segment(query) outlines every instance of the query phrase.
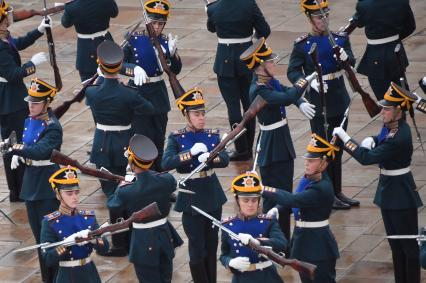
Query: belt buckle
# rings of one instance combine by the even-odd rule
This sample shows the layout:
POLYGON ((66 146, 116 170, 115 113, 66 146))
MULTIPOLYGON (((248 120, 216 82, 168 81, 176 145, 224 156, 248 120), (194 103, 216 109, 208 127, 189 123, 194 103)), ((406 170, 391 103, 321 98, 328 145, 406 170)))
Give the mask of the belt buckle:
POLYGON ((29 166, 33 165, 32 164, 32 160, 30 159, 25 159, 25 164, 29 166))
POLYGON ((305 228, 305 221, 299 221, 299 227, 301 228, 305 228))
POLYGON ((207 171, 201 171, 200 173, 199 171, 199 176, 200 178, 204 178, 207 177, 207 171))
POLYGON ((86 258, 82 258, 84 259, 80 259, 79 262, 80 266, 82 266, 86 264, 86 258))

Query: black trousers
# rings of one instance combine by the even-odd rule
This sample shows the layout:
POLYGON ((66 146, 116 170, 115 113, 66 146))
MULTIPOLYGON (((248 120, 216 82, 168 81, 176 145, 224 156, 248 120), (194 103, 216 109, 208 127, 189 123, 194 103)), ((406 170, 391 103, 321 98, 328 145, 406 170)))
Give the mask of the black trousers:
MULTIPOLYGON (((333 185, 335 194, 342 192, 342 161, 343 149, 337 152, 334 160, 330 162, 327 168, 327 172, 333 185)), ((310 122, 312 132, 320 136, 325 139, 324 119, 321 115, 321 117, 314 117, 310 122)), ((344 116, 343 115, 335 117, 327 117, 328 123, 329 124, 327 133, 329 142, 332 138, 332 132, 335 127, 339 127, 342 121, 344 116)), ((336 145, 342 148, 342 144, 341 140, 337 138, 336 145)), ((345 123, 343 127, 346 131, 348 123, 348 118, 345 123)))
MULTIPOLYGON (((414 239, 406 240, 392 239, 388 240, 391 248, 394 268, 395 283, 420 283, 420 272, 419 249, 418 242, 414 239)), ((387 235, 414 235, 418 234, 418 216, 416 207, 411 209, 397 210, 391 210, 381 209, 384 224, 387 235)))
MULTIPOLYGON (((236 123, 240 123, 242 119, 241 106, 242 106, 244 113, 250 106, 249 90, 252 78, 251 73, 250 75, 230 78, 218 76, 218 83, 221 94, 227 106, 229 123, 231 127, 236 123)), ((246 125, 247 132, 235 141, 235 148, 237 152, 242 153, 248 152, 252 153, 253 146, 255 135, 255 118, 246 125)))
POLYGON ((79 74, 81 81, 82 82, 87 80, 91 78, 96 74, 97 70, 95 68, 95 70, 91 72, 85 71, 80 71, 79 69, 79 74))
POLYGON ((335 267, 336 265, 336 261, 334 258, 333 260, 329 259, 331 260, 315 261, 308 261, 308 262, 317 266, 317 268, 315 272, 315 277, 313 281, 309 278, 302 275, 302 273, 299 275, 302 282, 303 283, 334 283, 336 282, 335 277, 336 279, 336 271, 335 267))

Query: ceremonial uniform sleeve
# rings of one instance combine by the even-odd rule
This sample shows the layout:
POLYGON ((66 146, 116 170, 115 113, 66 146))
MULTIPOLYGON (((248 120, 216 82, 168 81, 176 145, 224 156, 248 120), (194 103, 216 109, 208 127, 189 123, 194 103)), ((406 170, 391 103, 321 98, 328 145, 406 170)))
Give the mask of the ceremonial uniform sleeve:
POLYGON ((40 32, 36 29, 34 30, 29 32, 24 36, 16 38, 14 38, 14 42, 18 50, 23 50, 30 46, 39 38, 44 34, 40 32))
POLYGON ((360 164, 365 165, 369 165, 381 163, 393 158, 393 154, 399 147, 398 143, 394 140, 388 140, 381 144, 376 146, 374 149, 369 149, 359 146, 358 143, 353 140, 349 140, 344 146, 345 150, 357 160, 360 164))
MULTIPOLYGON (((47 266, 57 266, 62 257, 68 253, 68 248, 61 246, 55 248, 51 248, 42 253, 43 254, 43 258, 47 266)), ((58 237, 57 236, 54 231, 50 228, 49 223, 45 220, 42 221, 41 234, 41 242, 43 243, 50 242, 48 243, 53 243, 59 241, 58 237)))
POLYGON ((217 32, 216 31, 215 22, 214 24, 212 13, 211 8, 207 10, 208 19, 207 20, 207 30, 213 33, 217 32))
MULTIPOLYGON (((105 235, 104 237, 101 237, 96 240, 96 244, 93 245, 94 249, 99 253, 104 253, 108 251, 109 249, 109 244, 108 239, 105 235)), ((95 221, 94 230, 98 229, 99 227, 99 225, 96 219, 95 221)))
POLYGON ((364 16, 365 14, 363 5, 362 1, 358 1, 357 5, 356 6, 356 11, 352 18, 356 23, 358 28, 361 28, 365 26, 365 21, 364 16))
MULTIPOLYGON (((128 77, 134 77, 134 69, 137 65, 133 63, 130 63, 125 61, 122 65, 120 72, 121 75, 124 75, 128 77)), ((128 56, 131 56, 131 51, 128 51, 130 55, 128 56)), ((128 60, 130 60, 129 58, 128 60)))
POLYGON ((119 186, 112 195, 110 195, 107 201, 107 207, 111 210, 124 210, 128 201, 128 200, 132 198, 127 192, 126 188, 122 188, 122 190, 119 186))
POLYGON ((347 62, 353 67, 355 66, 356 60, 353 53, 351 46, 350 40, 349 37, 347 37, 344 44, 343 48, 347 54, 348 55, 348 59, 347 62))
POLYGON ((141 115, 149 115, 154 113, 155 111, 154 107, 151 102, 141 95, 138 94, 136 90, 135 90, 130 101, 131 105, 129 106, 136 112, 134 113, 138 113, 141 115))
POLYGON ((170 68, 173 73, 177 75, 181 72, 182 66, 182 64, 180 56, 176 52, 174 56, 170 57, 170 64, 171 62, 170 68))
POLYGON ((214 168, 224 168, 228 166, 229 164, 229 156, 226 151, 227 150, 223 150, 209 163, 209 167, 214 168))
POLYGON ((167 145, 163 155, 162 161, 161 165, 164 170, 169 170, 174 169, 178 167, 183 164, 187 164, 187 163, 191 162, 192 156, 189 151, 179 152, 179 148, 178 144, 175 140, 173 134, 170 134, 167 141, 167 145))
POLYGON ((72 26, 73 26, 74 22, 73 23, 73 18, 74 18, 71 11, 66 6, 64 10, 64 12, 61 18, 61 23, 63 27, 68 28, 72 26))
POLYGON ((221 254, 219 259, 222 264, 225 268, 229 268, 229 263, 232 258, 230 254, 231 254, 231 248, 228 241, 229 241, 230 237, 226 232, 222 232, 221 235, 221 254))
POLYGON ((302 192, 295 194, 293 194, 284 190, 266 187, 263 193, 264 197, 272 199, 278 204, 288 208, 302 208, 313 207, 318 206, 321 201, 321 196, 319 191, 315 189, 308 189, 302 192))
POLYGON ((399 35, 400 39, 401 40, 402 40, 412 34, 416 28, 416 24, 414 16, 412 10, 410 6, 409 1, 406 2, 407 7, 407 11, 405 20, 403 21, 404 25, 399 35))
POLYGON ((110 13, 110 17, 113 18, 117 17, 119 13, 119 9, 115 0, 112 0, 109 6, 111 11, 110 13))
POLYGON ((301 95, 296 88, 292 87, 285 87, 284 85, 284 92, 275 91, 275 90, 268 88, 264 86, 260 86, 257 91, 258 95, 260 95, 268 104, 275 105, 283 105, 287 106, 294 103, 299 99, 301 95))
POLYGON ((5 78, 8 82, 12 83, 20 81, 25 77, 35 73, 36 69, 35 65, 30 61, 21 66, 17 65, 13 58, 9 53, 9 51, 5 48, 10 48, 3 45, 0 48, 0 77, 5 78))
POLYGON ((301 78, 305 77, 305 75, 303 71, 303 66, 305 62, 305 56, 304 51, 295 44, 293 48, 292 52, 290 56, 287 72, 287 78, 288 78, 290 82, 294 84, 296 82, 301 78))
POLYGON ((269 235, 268 239, 264 240, 263 239, 259 239, 262 246, 267 246, 272 247, 273 251, 277 253, 284 251, 287 248, 288 242, 283 233, 278 223, 275 219, 273 219, 269 228, 269 235))
POLYGON ((260 38, 260 37, 264 37, 266 38, 270 35, 271 31, 269 24, 267 23, 265 18, 257 4, 256 1, 252 1, 253 9, 253 14, 252 16, 254 20, 255 37, 260 38))

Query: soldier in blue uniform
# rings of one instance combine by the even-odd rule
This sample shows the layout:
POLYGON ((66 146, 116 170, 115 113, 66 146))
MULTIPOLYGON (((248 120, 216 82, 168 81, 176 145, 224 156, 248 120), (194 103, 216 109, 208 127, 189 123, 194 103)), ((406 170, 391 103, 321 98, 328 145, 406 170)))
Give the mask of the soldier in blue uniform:
MULTIPOLYGON (((311 75, 307 80, 303 78, 292 87, 283 86, 274 76, 276 72, 274 60, 278 57, 266 44, 265 39, 261 38, 242 54, 240 58, 246 63, 249 69, 253 69, 255 74, 250 89, 250 100, 252 101, 259 95, 269 104, 257 114, 261 132, 260 142, 260 150, 258 158, 258 163, 263 184, 266 185, 285 189, 291 192, 293 181, 295 153, 286 116, 286 111, 285 106, 292 104, 296 104, 305 115, 312 115, 316 112, 312 105, 300 98, 308 84, 308 80, 312 79, 315 75, 311 75)), ((290 237, 290 209, 280 209, 279 223, 286 237, 290 237)), ((274 200, 264 200, 263 207, 265 213, 275 206, 274 200)))
POLYGON ((336 261, 339 256, 337 243, 330 229, 328 220, 331 213, 334 200, 334 192, 332 184, 327 175, 322 173, 325 171, 329 161, 334 158, 339 148, 329 143, 318 135, 313 134, 311 141, 307 147, 307 152, 304 156, 305 160, 305 174, 301 179, 294 195, 286 190, 280 190, 270 187, 265 187, 263 193, 263 197, 274 199, 279 204, 292 209, 295 217, 295 226, 291 243, 291 257, 299 260, 308 262, 317 265, 314 281, 300 274, 301 281, 304 283, 335 283, 336 273, 336 261))
MULTIPOLYGON (((96 123, 96 127, 90 161, 95 164, 97 168, 104 167, 114 174, 125 175, 126 172, 127 160, 123 155, 128 146, 131 135, 131 121, 136 113, 152 113, 154 109, 152 104, 146 99, 139 95, 136 88, 126 86, 120 83, 118 79, 118 74, 121 69, 124 55, 122 50, 116 43, 106 40, 99 45, 97 50, 99 67, 103 74, 104 78, 103 82, 99 85, 89 86, 86 91, 86 103, 90 108, 96 123)), ((126 233, 121 233, 112 236, 112 240, 113 246, 107 255, 116 256, 125 256, 128 244, 126 233)), ((117 186, 115 182, 101 180, 102 190, 107 197, 111 196, 114 192, 117 186)), ((113 223, 118 218, 125 216, 125 215, 110 211, 110 219, 113 223)))
POLYGON ((96 51, 99 44, 106 40, 113 40, 109 30, 110 19, 117 17, 119 11, 115 0, 93 0, 89 1, 85 0, 74 0, 65 5, 64 13, 61 19, 62 25, 66 28, 74 27, 78 37, 77 44, 77 48, 76 67, 79 73, 82 82, 95 75, 98 65, 96 61, 97 56, 96 51))
POLYGON ((109 209, 114 210, 114 209, 125 210, 129 215, 139 210, 153 202, 157 202, 161 214, 160 218, 150 222, 142 223, 133 223, 129 257, 130 262, 133 263, 139 282, 159 282, 170 283, 172 279, 174 249, 184 243, 175 229, 167 219, 169 214, 171 205, 169 200, 171 193, 176 190, 176 181, 170 173, 160 173, 150 170, 158 154, 155 144, 148 138, 142 135, 136 135, 131 138, 127 153, 128 161, 132 171, 135 175, 134 180, 121 184, 109 199, 107 205, 109 209))
MULTIPOLYGON (((4 0, 0 0, 0 124, 1 136, 3 140, 9 137, 12 131, 16 131, 18 142, 21 142, 24 122, 28 115, 28 107, 24 100, 26 89, 23 78, 35 73, 36 66, 48 60, 43 52, 35 54, 27 63, 22 64, 18 51, 26 49, 42 36, 46 27, 50 25, 44 23, 44 18, 38 28, 26 34, 24 37, 13 38, 7 28, 13 23, 12 12, 13 8, 4 0)), ((3 159, 7 182, 10 192, 10 202, 18 201, 25 167, 21 166, 14 170, 10 170, 11 158, 11 154, 4 154, 3 159)))
POLYGON ((402 40, 414 32, 416 26, 415 19, 408 0, 359 0, 356 6, 356 12, 353 19, 359 28, 365 27, 364 31, 367 38, 367 45, 363 56, 357 68, 358 73, 367 76, 371 87, 377 99, 381 100, 391 81, 400 84, 399 80, 409 63, 404 49, 402 44, 402 40), (400 64, 394 51, 397 44, 401 44, 400 59, 403 69, 396 67, 400 64))
MULTIPOLYGON (((418 233, 418 218, 417 209, 422 205, 410 167, 411 159, 413 152, 412 138, 410 128, 406 121, 406 111, 413 107, 413 103, 422 100, 416 95, 411 93, 392 82, 380 103, 383 107, 381 114, 384 124, 378 136, 369 137, 362 141, 361 146, 355 141, 340 127, 334 129, 333 134, 337 134, 344 144, 344 149, 360 163, 364 165, 378 164, 380 168, 380 174, 378 186, 374 200, 375 204, 380 207, 385 228, 387 235, 412 235, 418 233)), ((393 259, 395 280, 396 283, 420 283, 419 246, 415 240, 395 240, 389 239, 393 259)))
POLYGON ((239 241, 231 238, 226 232, 222 232, 221 249, 220 261, 226 268, 231 270, 233 274, 232 282, 237 283, 241 282, 248 283, 268 282, 269 283, 282 283, 283 281, 277 272, 276 268, 271 261, 264 258, 249 248, 241 245, 246 244, 251 240, 258 243, 259 245, 271 247, 277 253, 283 252, 287 245, 287 241, 277 221, 272 217, 259 213, 261 194, 262 189, 260 179, 257 174, 248 172, 240 175, 233 180, 231 189, 235 196, 238 212, 236 216, 226 219, 221 223, 226 227, 238 235, 239 241))
MULTIPOLYGON (((314 104, 317 110, 315 115, 310 122, 312 132, 325 137, 330 137, 333 128, 339 126, 343 118, 344 113, 350 102, 350 98, 346 89, 343 76, 343 72, 339 64, 340 60, 349 62, 349 64, 354 65, 355 61, 348 36, 346 34, 332 33, 336 43, 340 48, 340 58, 334 57, 333 49, 329 41, 326 24, 328 24, 329 18, 324 19, 326 23, 323 22, 320 9, 315 0, 301 0, 301 6, 312 26, 312 32, 299 37, 295 42, 290 58, 287 73, 288 79, 293 83, 305 75, 314 71, 314 65, 308 53, 312 45, 316 42, 317 46, 319 63, 321 64, 323 75, 322 79, 325 83, 326 121, 324 117, 318 80, 311 81, 311 87, 306 96, 310 103, 314 104), (329 125, 325 135, 325 122, 329 125)), ((359 206, 359 201, 346 197, 342 192, 342 152, 338 152, 336 158, 330 162, 327 171, 334 187, 336 197, 334 207, 336 209, 348 209, 352 206, 359 206)), ((328 0, 320 2, 321 7, 328 17, 329 12, 328 0)), ((347 128, 347 121, 344 127, 347 128)))
MULTIPOLYGON (((249 89, 252 78, 252 73, 239 58, 243 51, 244 51, 252 44, 252 37, 258 38, 263 37, 267 38, 270 34, 270 28, 257 4, 255 0, 220 0, 208 6, 207 11, 208 18, 207 23, 207 29, 211 32, 217 34, 218 40, 217 51, 214 66, 214 71, 217 75, 218 84, 222 96, 227 106, 229 123, 231 127, 242 120, 241 105, 244 112, 250 107, 249 89), (253 29, 256 33, 253 35, 253 29)), ((230 156, 231 161, 246 160, 252 158, 252 151, 255 133, 255 119, 246 124, 247 133, 239 138, 235 143, 235 151, 230 156)))
MULTIPOLYGON (((24 131, 22 137, 22 144, 18 143, 11 148, 10 154, 12 154, 11 168, 15 169, 20 166, 21 162, 26 164, 22 188, 20 195, 21 199, 25 200, 29 223, 37 244, 40 243, 41 222, 44 216, 58 209, 59 203, 48 181, 51 175, 60 168, 59 166, 50 162, 50 157, 53 149, 60 150, 62 142, 62 128, 59 122, 53 114, 49 106, 56 95, 56 89, 47 83, 39 79, 32 79, 30 87, 28 91, 28 96, 24 98, 28 102, 29 112, 30 116, 25 120, 24 131)), ((39 252, 39 257, 42 276, 42 280, 46 282, 51 282, 54 272, 45 268, 39 252)))
MULTIPOLYGON (((162 68, 159 64, 155 50, 146 31, 136 31, 130 38, 128 45, 124 48, 125 60, 126 64, 123 65, 122 73, 128 76, 134 76, 135 80, 129 81, 130 85, 136 84, 139 89, 139 94, 151 101, 155 109, 154 115, 145 113, 135 115, 132 124, 133 131, 137 134, 142 134, 150 138, 155 144, 159 152, 158 158, 153 165, 153 170, 161 171, 161 161, 163 153, 168 117, 167 113, 171 110, 169 98, 162 68)), ((143 4, 148 17, 151 21, 166 58, 170 64, 171 71, 176 74, 180 73, 182 66, 181 60, 177 52, 177 36, 175 37, 169 33, 168 37, 162 34, 162 32, 166 24, 170 9, 170 3, 165 0, 150 0, 143 4)))
MULTIPOLYGON (((98 228, 98 225, 94 211, 84 210, 78 210, 80 188, 79 187, 79 180, 77 176, 77 169, 69 166, 56 171, 50 178, 49 181, 60 203, 59 210, 45 216, 42 222, 41 237, 41 242, 45 243, 47 242, 52 243, 67 240, 71 241, 77 238, 87 238, 89 232, 98 228)), ((93 250, 104 251, 108 250, 108 242, 105 236, 88 242, 84 242, 71 246, 60 246, 44 251, 43 256, 47 266, 59 266, 54 282, 61 283, 71 282, 90 283, 96 283, 101 282, 97 269, 91 258, 91 254, 93 250)))
MULTIPOLYGON (((217 219, 221 219, 223 205, 226 201, 226 197, 213 168, 222 168, 228 166, 229 158, 226 152, 222 150, 207 167, 185 183, 185 189, 193 191, 194 195, 178 193, 175 210, 182 213, 182 223, 189 242, 188 246, 190 258, 189 266, 194 283, 216 283, 217 260, 216 256, 218 243, 218 228, 213 228, 208 219, 192 210, 191 205, 197 206, 217 219)), ((187 122, 186 128, 170 133, 162 163, 163 169, 170 170, 176 168, 177 172, 181 174, 189 173, 209 157, 209 153, 220 141, 219 130, 205 129, 205 106, 201 89, 195 88, 190 90, 177 100, 178 107, 182 112, 187 122)))

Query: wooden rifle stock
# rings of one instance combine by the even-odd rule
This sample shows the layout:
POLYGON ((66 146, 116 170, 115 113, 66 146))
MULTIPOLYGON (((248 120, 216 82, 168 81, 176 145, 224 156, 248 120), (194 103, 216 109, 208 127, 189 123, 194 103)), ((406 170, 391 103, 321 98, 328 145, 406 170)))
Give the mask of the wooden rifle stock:
POLYGON ((27 9, 15 10, 13 12, 13 22, 17 22, 31 18, 37 15, 38 16, 42 16, 55 14, 63 11, 65 7, 65 3, 64 5, 61 5, 49 8, 45 10, 36 10, 32 9, 28 10, 27 9))
POLYGON ((51 156, 50 161, 57 164, 65 166, 69 165, 74 167, 78 169, 84 174, 92 176, 97 178, 106 180, 119 183, 120 182, 125 180, 125 177, 118 175, 112 174, 107 172, 92 168, 82 165, 76 160, 69 157, 56 150, 53 150, 51 156))
POLYGON ((347 33, 345 34, 349 35, 357 28, 357 24, 355 20, 352 17, 350 20, 349 18, 349 23, 345 26, 340 28, 338 31, 340 33, 347 33))

